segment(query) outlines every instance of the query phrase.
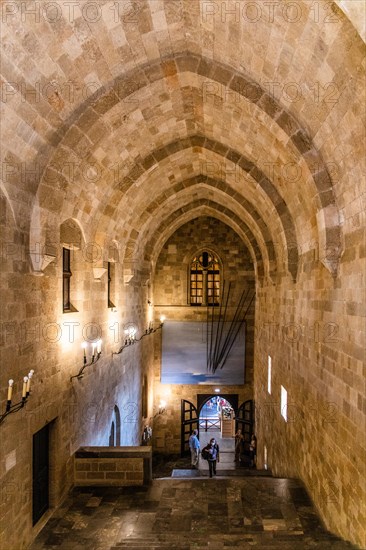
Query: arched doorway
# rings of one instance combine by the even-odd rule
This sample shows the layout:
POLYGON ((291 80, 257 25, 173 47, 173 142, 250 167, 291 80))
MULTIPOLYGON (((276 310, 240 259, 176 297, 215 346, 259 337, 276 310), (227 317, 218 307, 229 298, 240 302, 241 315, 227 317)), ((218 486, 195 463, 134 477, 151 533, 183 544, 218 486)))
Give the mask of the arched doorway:
MULTIPOLYGON (((220 449, 220 464, 217 469, 231 470, 234 466, 235 437, 235 411, 229 399, 219 394, 208 397, 200 408, 199 417, 200 438, 201 448, 208 444, 208 442, 214 437, 220 449)), ((201 460, 200 469, 206 470, 208 466, 206 461, 201 460)))
POLYGON ((117 405, 115 405, 114 410, 114 415, 115 427, 116 431, 115 443, 116 447, 121 445, 121 418, 119 409, 117 405))
POLYGON ((112 421, 110 430, 109 439, 109 445, 110 447, 114 447, 115 445, 115 426, 114 421, 112 421))
POLYGON ((110 429, 109 440, 109 446, 120 446, 121 444, 121 418, 119 409, 117 405, 115 405, 113 412, 113 416, 110 429))
POLYGON ((188 441, 190 435, 194 429, 198 430, 201 444, 201 448, 213 437, 220 439, 222 444, 222 450, 226 453, 232 453, 232 457, 226 456, 226 458, 234 463, 234 453, 235 443, 234 434, 240 429, 244 437, 241 456, 241 466, 249 466, 249 444, 251 436, 254 431, 254 405, 253 400, 248 400, 238 405, 238 394, 226 394, 197 394, 197 406, 189 400, 182 399, 181 404, 181 456, 187 456, 189 453, 189 446, 188 441), (231 426, 230 437, 221 434, 222 423, 222 419, 224 415, 231 426), (205 413, 207 408, 213 412, 211 416, 211 422, 208 421, 209 429, 206 431, 205 413), (220 429, 218 425, 217 410, 220 409, 220 429), (216 412, 212 409, 216 400, 216 412), (219 408, 217 402, 217 398, 220 399, 219 408), (211 407, 207 405, 211 400, 211 407))
POLYGON ((235 431, 235 411, 229 400, 219 395, 214 395, 207 399, 200 409, 199 420, 199 427, 201 432, 220 432, 223 437, 230 437, 234 435, 235 431))

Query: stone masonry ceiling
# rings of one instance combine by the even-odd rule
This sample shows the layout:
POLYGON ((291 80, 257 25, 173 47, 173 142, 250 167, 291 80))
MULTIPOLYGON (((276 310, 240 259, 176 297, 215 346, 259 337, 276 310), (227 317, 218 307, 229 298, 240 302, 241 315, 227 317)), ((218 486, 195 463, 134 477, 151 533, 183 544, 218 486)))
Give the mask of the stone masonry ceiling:
POLYGON ((142 0, 116 3, 109 1, 89 2, 82 0, 71 7, 61 0, 45 11, 40 2, 30 2, 18 12, 10 2, 3 10, 2 117, 2 191, 11 207, 16 225, 28 236, 31 245, 37 242, 47 246, 63 221, 70 218, 79 221, 87 240, 105 246, 114 239, 120 246, 121 260, 154 262, 171 232, 193 218, 208 213, 230 225, 242 238, 251 252, 258 278, 288 273, 295 281, 303 254, 316 249, 319 259, 335 277, 343 248, 343 229, 363 210, 357 198, 359 174, 352 170, 352 151, 361 150, 362 116, 365 94, 361 69, 365 54, 364 43, 345 12, 348 5, 319 0, 316 11, 311 1, 274 2, 270 8, 259 2, 208 2, 197 0, 142 0), (24 210, 25 203, 34 205, 31 214, 24 210), (332 133, 340 125, 345 131, 332 133))

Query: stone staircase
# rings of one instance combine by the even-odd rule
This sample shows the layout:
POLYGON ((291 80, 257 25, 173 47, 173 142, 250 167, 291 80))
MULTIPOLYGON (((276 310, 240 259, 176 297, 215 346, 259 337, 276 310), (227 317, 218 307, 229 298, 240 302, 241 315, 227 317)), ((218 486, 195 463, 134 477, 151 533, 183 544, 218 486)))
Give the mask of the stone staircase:
POLYGON ((253 533, 221 535, 217 533, 208 534, 174 533, 159 534, 140 537, 130 537, 116 544, 109 550, 209 550, 222 550, 229 549, 251 550, 255 548, 262 550, 350 550, 354 547, 348 543, 340 540, 329 533, 317 534, 316 537, 288 531, 279 533, 273 532, 258 533, 253 531, 253 533))
MULTIPOLYGON (((226 469, 218 470, 216 478, 231 477, 272 477, 272 472, 269 470, 260 470, 245 468, 240 468, 236 469, 226 469)), ((208 470, 200 469, 173 469, 171 477, 176 478, 194 479, 197 478, 208 477, 209 475, 208 470)))

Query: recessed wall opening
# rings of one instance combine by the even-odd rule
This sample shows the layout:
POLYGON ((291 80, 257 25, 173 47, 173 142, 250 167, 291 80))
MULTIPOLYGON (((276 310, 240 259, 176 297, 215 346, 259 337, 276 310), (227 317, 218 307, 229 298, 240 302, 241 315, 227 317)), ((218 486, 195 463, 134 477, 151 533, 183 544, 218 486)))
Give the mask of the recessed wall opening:
POLYGON ((285 421, 287 422, 287 391, 281 384, 281 414, 285 421))
POLYGON ((49 424, 46 424, 44 427, 33 435, 33 457, 32 464, 33 478, 32 501, 32 522, 34 526, 42 517, 49 508, 50 504, 50 435, 49 424))

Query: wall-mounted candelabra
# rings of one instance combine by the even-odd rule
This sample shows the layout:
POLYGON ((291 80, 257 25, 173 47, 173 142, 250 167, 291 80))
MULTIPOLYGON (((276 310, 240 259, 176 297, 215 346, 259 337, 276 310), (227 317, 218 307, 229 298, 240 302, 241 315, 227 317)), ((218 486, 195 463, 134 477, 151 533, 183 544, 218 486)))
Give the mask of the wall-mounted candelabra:
POLYGON ((112 352, 112 355, 121 354, 124 349, 140 341, 145 337, 156 332, 162 328, 165 320, 165 316, 160 316, 160 326, 154 328, 151 322, 149 326, 142 334, 140 338, 136 338, 137 328, 131 327, 125 330, 125 339, 123 344, 117 352, 112 352))
POLYGON ((91 345, 92 351, 91 357, 89 361, 87 355, 88 345, 87 341, 82 343, 83 355, 83 365, 79 370, 78 374, 71 376, 70 379, 77 378, 79 379, 83 377, 83 373, 86 368, 96 363, 100 359, 102 350, 101 351, 102 344, 102 340, 98 340, 97 342, 92 342, 91 345))
POLYGON ((31 380, 34 374, 33 368, 23 379, 22 396, 20 401, 16 403, 12 404, 12 399, 14 379, 9 379, 8 386, 7 399, 6 408, 4 413, 0 415, 0 424, 4 421, 6 417, 10 414, 18 411, 24 407, 29 397, 30 393, 30 388, 31 380))

